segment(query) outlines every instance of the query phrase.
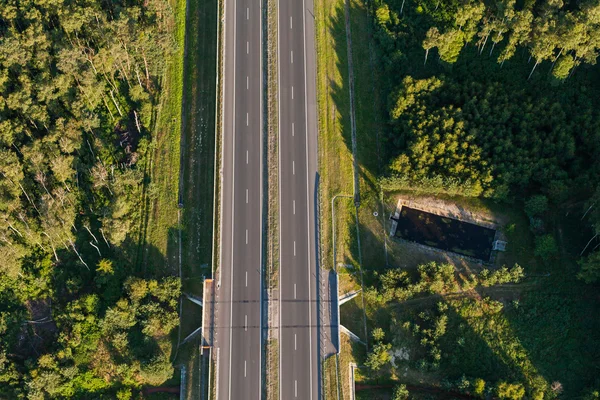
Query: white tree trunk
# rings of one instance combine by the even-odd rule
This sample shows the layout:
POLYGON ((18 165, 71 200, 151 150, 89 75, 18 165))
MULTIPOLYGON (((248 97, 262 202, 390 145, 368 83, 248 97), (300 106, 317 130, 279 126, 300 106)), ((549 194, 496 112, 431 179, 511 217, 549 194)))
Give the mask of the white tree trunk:
POLYGON ((588 242, 580 254, 581 257, 589 245, 598 235, 599 234, 595 234, 588 242))
POLYGON ((580 220, 583 220, 588 213, 594 206, 596 204, 594 201, 594 203, 590 205, 590 206, 583 215, 580 220))
POLYGON ((534 71, 539 63, 540 62, 536 60, 536 62, 531 71, 528 77, 528 81, 530 79, 534 71))

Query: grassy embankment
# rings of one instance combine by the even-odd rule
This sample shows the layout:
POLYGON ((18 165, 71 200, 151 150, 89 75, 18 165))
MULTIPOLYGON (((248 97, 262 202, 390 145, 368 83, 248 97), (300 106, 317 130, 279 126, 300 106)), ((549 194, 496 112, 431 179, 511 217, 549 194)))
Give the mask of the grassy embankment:
MULTIPOLYGON (((209 0, 201 2, 189 2, 184 65, 184 78, 181 156, 182 170, 181 194, 183 205, 181 220, 182 228, 182 291, 201 298, 203 291, 202 285, 204 278, 211 278, 213 250, 213 222, 215 150, 217 43, 218 0, 209 0)), ((209 364, 202 361, 199 352, 199 335, 196 340, 192 340, 181 347, 177 361, 187 366, 187 396, 191 399, 200 398, 199 390, 206 390, 209 377, 206 368, 209 364)), ((181 340, 201 326, 202 308, 191 302, 184 299, 181 318, 181 340)))
MULTIPOLYGON (((335 195, 354 195, 350 114, 349 76, 344 4, 344 0, 319 0, 315 2, 316 18, 317 68, 317 89, 319 113, 319 168, 321 176, 321 233, 323 263, 326 268, 333 268, 332 253, 334 244, 332 234, 332 200, 335 195)), ((359 210, 359 219, 366 213, 372 213, 373 204, 377 208, 378 190, 376 183, 376 172, 379 165, 378 144, 373 128, 378 126, 375 106, 379 101, 374 90, 376 71, 372 71, 371 54, 368 35, 368 21, 361 4, 352 0, 350 9, 353 59, 362 61, 353 63, 355 82, 355 108, 358 151, 357 155, 360 192, 363 205, 359 210)), ((336 249, 336 260, 340 274, 340 292, 346 292, 360 287, 359 274, 360 264, 354 203, 351 198, 340 197, 335 201, 336 249), (357 279, 349 278, 350 270, 357 279), (352 269, 343 268, 350 265, 352 269)), ((348 399, 348 365, 353 359, 347 339, 342 334, 343 350, 340 359, 339 371, 336 372, 335 358, 328 359, 323 363, 325 392, 329 398, 337 398, 337 385, 340 380, 342 397, 348 399)), ((357 334, 365 338, 361 315, 351 329, 357 334)), ((371 262, 371 254, 367 253, 364 261, 371 262)), ((359 296, 353 303, 360 305, 361 301, 359 296)), ((363 249, 372 242, 361 243, 363 249)), ((357 305, 359 315, 363 309, 357 305)))

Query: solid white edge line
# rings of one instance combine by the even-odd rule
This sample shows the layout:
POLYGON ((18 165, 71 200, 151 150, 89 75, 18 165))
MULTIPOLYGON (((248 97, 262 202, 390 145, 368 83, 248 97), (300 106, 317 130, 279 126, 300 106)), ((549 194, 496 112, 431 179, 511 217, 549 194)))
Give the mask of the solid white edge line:
MULTIPOLYGON (((277 60, 278 68, 277 72, 278 84, 277 90, 278 106, 278 143, 281 143, 281 62, 281 57, 280 53, 281 45, 281 35, 279 31, 280 11, 280 1, 277 0, 277 60)), ((281 145, 278 145, 278 190, 279 204, 281 204, 281 145)), ((279 389, 279 400, 283 399, 283 389, 281 384, 282 378, 282 351, 279 351, 279 363, 278 367, 279 389)), ((283 334, 282 328, 281 309, 281 296, 278 296, 278 306, 279 310, 278 314, 279 322, 279 345, 281 346, 283 334)), ((281 228, 279 228, 279 262, 281 266, 282 247, 281 245, 282 239, 281 228)), ((281 227, 282 219, 281 207, 279 207, 279 227, 281 227)), ((278 285, 280 291, 281 289, 281 277, 282 273, 278 273, 278 285)))
MULTIPOLYGON (((262 47, 263 43, 262 16, 263 15, 262 8, 263 2, 260 0, 259 5, 260 15, 259 19, 260 23, 259 36, 260 49, 259 53, 260 73, 260 88, 259 92, 260 96, 259 115, 260 122, 259 126, 261 139, 259 149, 260 160, 263 160, 263 146, 265 138, 264 139, 263 123, 264 125, 263 116, 263 54, 262 47)), ((262 276, 263 254, 262 250, 263 242, 263 237, 262 232, 264 228, 264 221, 262 217, 262 208, 261 210, 259 244, 260 253, 259 272, 259 288, 260 292, 259 299, 259 327, 262 327, 263 309, 263 284, 264 284, 262 276)), ((260 200, 259 204, 263 205, 263 162, 259 163, 260 176, 259 180, 260 184, 259 195, 260 200)), ((259 366, 262 366, 262 329, 259 329, 258 340, 259 349, 261 349, 258 353, 259 366)), ((258 395, 257 399, 261 399, 262 391, 262 384, 258 384, 258 395)), ((258 372, 259 382, 262 382, 262 368, 258 368, 258 372)))
MULTIPOLYGON (((233 149, 232 160, 233 165, 232 176, 232 197, 231 201, 232 207, 232 217, 231 221, 232 229, 231 252, 232 250, 231 259, 230 290, 230 320, 229 343, 229 378, 228 387, 229 385, 228 394, 229 400, 231 400, 232 353, 232 337, 233 315, 233 284, 234 236, 235 206, 234 202, 235 194, 235 138, 236 134, 235 125, 235 118, 233 118, 233 138, 232 145, 233 149)), ((235 117, 235 100, 236 86, 235 82, 236 56, 237 50, 236 52, 237 43, 236 39, 237 9, 237 0, 234 0, 234 21, 233 26, 234 44, 233 75, 233 114, 235 117)))
POLYGON ((302 0, 303 10, 302 14, 303 22, 303 36, 304 58, 304 74, 305 96, 305 110, 306 148, 305 155, 306 153, 307 191, 307 230, 308 252, 308 282, 309 288, 308 292, 309 324, 309 366, 310 370, 309 375, 310 395, 310 399, 313 400, 313 380, 312 378, 313 370, 312 327, 312 310, 311 287, 310 283, 311 279, 311 269, 310 216, 310 196, 309 163, 308 154, 309 150, 308 141, 308 132, 309 128, 308 121, 308 103, 307 80, 307 74, 306 59, 307 55, 306 48, 306 11, 305 0, 302 0))

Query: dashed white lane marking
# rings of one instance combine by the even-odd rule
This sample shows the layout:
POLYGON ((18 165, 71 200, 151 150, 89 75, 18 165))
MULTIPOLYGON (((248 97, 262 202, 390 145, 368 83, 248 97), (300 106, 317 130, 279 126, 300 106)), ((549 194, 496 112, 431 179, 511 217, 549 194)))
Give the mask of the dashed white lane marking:
POLYGON ((247 362, 245 359, 244 364, 244 377, 247 377, 247 362))
POLYGON ((294 60, 293 55, 293 49, 291 52, 291 64, 293 64, 293 58, 294 60))
POLYGON ((295 380, 295 397, 298 397, 297 384, 297 380, 295 380))
POLYGON ((249 90, 249 77, 248 75, 246 81, 247 85, 245 86, 247 86, 247 90, 249 90))
POLYGON ((248 244, 248 229, 246 229, 246 244, 248 244))
POLYGON ((294 256, 296 256, 296 241, 294 241, 293 244, 294 256))
POLYGON ((297 334, 294 334, 294 347, 296 351, 297 349, 297 334))
POLYGON ((292 85, 291 90, 291 98, 294 99, 294 89, 292 85))
POLYGON ((295 175, 295 161, 294 160, 292 165, 293 167, 293 175, 295 175))
POLYGON ((295 282, 294 285, 294 299, 297 299, 297 286, 295 282))
POLYGON ((249 20, 249 8, 247 8, 247 20, 249 20))
POLYGON ((247 54, 249 54, 249 43, 247 40, 247 54))
POLYGON ((290 29, 293 29, 292 16, 290 16, 290 29))
POLYGON ((295 216, 296 212, 296 204, 294 199, 293 201, 293 213, 295 216))
POLYGON ((246 189, 246 204, 248 204, 248 189, 246 189))
POLYGON ((248 165, 249 161, 249 152, 247 149, 246 156, 246 162, 248 165))
POLYGON ((249 113, 247 113, 246 118, 246 125, 249 126, 249 113))
POLYGON ((292 136, 295 136, 295 125, 296 124, 292 123, 292 136))
POLYGON ((244 328, 245 326, 245 331, 249 330, 248 329, 248 318, 246 314, 245 317, 245 323, 244 328))
POLYGON ((245 275, 245 285, 247 288, 248 284, 248 273, 246 270, 245 275))

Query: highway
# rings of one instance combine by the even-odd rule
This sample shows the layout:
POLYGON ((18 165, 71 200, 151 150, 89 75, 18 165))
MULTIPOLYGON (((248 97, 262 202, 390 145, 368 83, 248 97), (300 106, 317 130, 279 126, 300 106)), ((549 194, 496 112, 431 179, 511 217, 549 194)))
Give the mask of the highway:
POLYGON ((217 400, 261 400, 261 304, 262 194, 262 101, 261 2, 257 0, 226 0, 225 4, 223 76, 223 122, 222 141, 220 261, 217 281, 215 343, 217 363, 216 388, 217 400))
POLYGON ((315 58, 313 0, 278 0, 279 127, 279 193, 280 227, 280 353, 280 400, 298 399, 307 400, 319 400, 319 352, 317 292, 317 256, 315 215, 317 171, 316 67, 315 58))

